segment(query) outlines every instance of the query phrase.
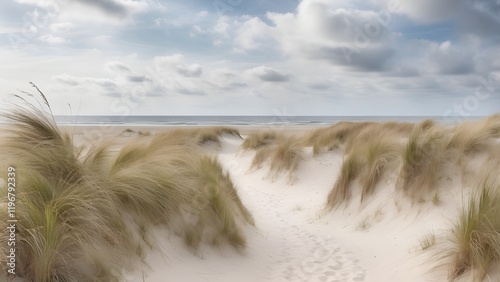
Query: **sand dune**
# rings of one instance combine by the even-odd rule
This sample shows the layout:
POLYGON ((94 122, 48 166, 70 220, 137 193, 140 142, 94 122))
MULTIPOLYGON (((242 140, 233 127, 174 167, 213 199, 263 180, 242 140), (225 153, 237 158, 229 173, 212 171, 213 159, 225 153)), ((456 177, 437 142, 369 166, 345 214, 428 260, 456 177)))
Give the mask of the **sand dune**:
MULTIPOLYGON (((214 247, 204 242, 194 249, 186 246, 185 239, 168 224, 150 226, 142 239, 152 243, 138 261, 122 270, 124 281, 447 281, 495 281, 500 279, 499 254, 495 253, 495 242, 500 242, 496 223, 481 228, 481 216, 476 232, 490 232, 487 237, 469 240, 485 240, 490 260, 482 265, 477 257, 464 257, 457 235, 460 229, 460 216, 465 212, 472 196, 480 192, 481 181, 488 178, 494 188, 487 198, 495 200, 500 182, 497 174, 500 156, 498 116, 473 125, 465 125, 451 129, 429 122, 413 125, 382 124, 357 126, 348 130, 325 126, 310 133, 310 127, 290 130, 282 129, 285 134, 261 146, 242 145, 255 132, 267 129, 254 127, 238 131, 242 136, 219 130, 217 135, 198 134, 196 129, 190 129, 181 134, 177 131, 175 143, 197 147, 200 154, 214 157, 228 174, 237 192, 237 196, 253 218, 255 225, 238 223, 238 228, 245 239, 245 247, 239 250, 228 244, 218 244, 214 247), (385 140, 396 147, 389 158, 382 154, 384 163, 369 170, 371 145, 376 140, 385 140), (295 162, 293 166, 276 166, 274 153, 282 144, 286 145, 280 157, 284 159, 290 147, 299 148, 299 158, 287 160, 295 162), (359 171, 345 179, 346 160, 356 155, 359 171), (371 193, 365 193, 364 174, 378 173, 370 185, 371 193), (417 161, 405 164, 405 156, 411 148, 417 161), (265 147, 264 158, 257 167, 253 158, 265 147), (338 200, 339 180, 349 197, 338 200), (415 149, 410 147, 412 133, 415 137, 415 149), (469 135, 465 134, 468 127, 478 131, 469 135), (334 192, 335 204, 329 202, 334 192), (402 183, 402 171, 405 179, 402 183)), ((121 134, 122 129, 109 133, 104 137, 117 139, 120 147, 138 140, 145 144, 161 135, 163 142, 172 142, 172 133, 158 133, 158 128, 142 129, 146 134, 136 134, 139 130, 134 129, 121 134)), ((77 131, 73 133, 76 144, 86 144, 85 134, 77 131)), ((494 216, 499 215, 499 209, 485 210, 494 216)))

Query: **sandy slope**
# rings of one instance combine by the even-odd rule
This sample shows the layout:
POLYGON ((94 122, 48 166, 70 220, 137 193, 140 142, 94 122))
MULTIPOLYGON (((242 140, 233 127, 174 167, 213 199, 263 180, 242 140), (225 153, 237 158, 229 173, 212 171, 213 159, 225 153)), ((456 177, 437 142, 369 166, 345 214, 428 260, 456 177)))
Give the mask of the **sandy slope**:
MULTIPOLYGON (((274 179, 269 178, 266 167, 255 171, 249 169, 253 156, 253 152, 243 152, 238 148, 242 141, 234 138, 225 138, 221 149, 217 152, 222 163, 229 172, 238 188, 241 199, 253 214, 257 228, 247 228, 248 249, 243 255, 230 250, 214 250, 207 247, 203 248, 195 255, 186 250, 175 236, 168 236, 166 231, 156 233, 161 245, 162 254, 154 252, 145 259, 149 267, 144 268, 145 281, 446 281, 446 268, 436 268, 436 255, 442 254, 443 249, 429 249, 423 252, 418 240, 430 232, 436 234, 439 243, 440 234, 445 234, 459 209, 463 191, 454 181, 448 181, 449 188, 440 194, 441 201, 438 205, 427 203, 412 205, 408 200, 394 193, 394 180, 389 177, 380 184, 377 195, 361 208, 355 198, 352 205, 328 212, 323 210, 327 196, 338 174, 342 160, 341 152, 325 153, 313 158, 310 150, 301 164, 295 181, 291 184, 286 174, 274 179)), ((131 274, 128 281, 142 281, 142 273, 131 274)))
MULTIPOLYGON (((166 281, 246 281, 250 282, 269 281, 431 281, 447 281, 447 268, 437 267, 436 258, 446 252, 446 240, 444 236, 450 229, 467 191, 461 187, 459 174, 445 180, 446 184, 440 195, 440 203, 436 205, 430 202, 415 205, 394 191, 394 177, 386 177, 379 185, 375 196, 361 207, 355 196, 351 204, 332 211, 324 211, 326 200, 339 172, 343 156, 339 150, 312 157, 311 148, 305 148, 306 155, 296 174, 297 178, 292 184, 286 174, 272 180, 268 175, 266 166, 258 170, 251 171, 250 166, 254 153, 241 151, 239 147, 243 140, 233 137, 224 137, 221 148, 206 148, 210 153, 217 154, 225 169, 229 171, 244 204, 254 216, 256 227, 246 227, 247 250, 242 254, 230 249, 215 250, 203 245, 195 254, 186 249, 181 239, 165 230, 154 230, 153 235, 159 245, 148 254, 143 265, 127 274, 126 281, 166 281), (436 233, 437 245, 423 251, 419 241, 430 232, 436 233)), ((496 268, 486 281, 500 281, 500 269, 496 268)), ((461 281, 470 281, 470 277, 464 277, 461 281)))

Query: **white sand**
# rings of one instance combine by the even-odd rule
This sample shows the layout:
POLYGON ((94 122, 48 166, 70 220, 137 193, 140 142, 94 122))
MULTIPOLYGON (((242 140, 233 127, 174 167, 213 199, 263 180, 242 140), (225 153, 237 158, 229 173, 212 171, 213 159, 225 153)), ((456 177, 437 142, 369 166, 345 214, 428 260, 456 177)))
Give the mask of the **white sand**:
MULTIPOLYGON (((338 151, 321 154, 313 158, 311 148, 306 148, 306 157, 300 164, 296 180, 291 184, 286 174, 270 180, 266 166, 251 172, 250 167, 254 153, 241 151, 239 147, 243 140, 233 137, 225 137, 220 149, 206 149, 212 153, 217 154, 225 169, 229 171, 243 203, 254 216, 256 227, 245 227, 248 249, 242 254, 228 248, 218 250, 203 245, 195 254, 186 248, 181 239, 165 230, 154 230, 154 236, 157 240, 159 248, 149 252, 143 265, 127 275, 127 282, 150 281, 154 282, 213 281, 241 282, 278 281, 373 281, 377 282, 396 281, 447 281, 447 267, 438 267, 437 258, 446 251, 446 236, 456 218, 465 193, 460 184, 461 175, 456 175, 445 182, 447 187, 440 195, 441 202, 437 206, 430 202, 412 205, 408 199, 394 192, 395 178, 390 176, 381 181, 374 196, 361 207, 355 194, 349 206, 330 211, 324 211, 327 196, 334 184, 342 163, 342 153, 338 151), (437 245, 423 251, 419 241, 431 231, 437 236, 437 245)), ((486 281, 500 281, 500 268, 492 270, 486 281)), ((465 277, 460 281, 471 281, 471 277, 465 277)), ((256 129, 245 128, 242 133, 256 129)), ((295 133, 305 128, 287 132, 295 133)), ((122 129, 115 129, 114 134, 122 129)))
MULTIPOLYGON (((267 174, 267 167, 254 171, 249 171, 254 153, 240 151, 239 146, 243 140, 235 138, 225 138, 221 149, 217 152, 224 167, 229 171, 243 202, 255 218, 256 226, 245 230, 249 247, 243 255, 229 249, 217 250, 204 246, 195 255, 184 248, 179 238, 167 235, 165 230, 156 233, 161 245, 161 253, 155 250, 146 259, 147 265, 140 271, 130 275, 127 281, 142 281, 143 273, 146 281, 352 281, 447 281, 447 267, 438 267, 436 258, 446 250, 446 240, 444 236, 449 231, 461 205, 464 192, 458 183, 459 175, 448 181, 449 188, 440 195, 441 203, 437 205, 430 203, 412 205, 410 201, 394 192, 394 179, 387 177, 379 186, 375 195, 361 209, 355 196, 350 206, 331 211, 324 211, 326 200, 339 172, 342 159, 341 152, 324 153, 313 158, 310 147, 296 174, 298 178, 292 185, 286 174, 271 180, 267 174), (423 251, 419 240, 431 232, 437 236, 438 245, 423 251)), ((491 278, 500 277, 495 272, 491 278)))

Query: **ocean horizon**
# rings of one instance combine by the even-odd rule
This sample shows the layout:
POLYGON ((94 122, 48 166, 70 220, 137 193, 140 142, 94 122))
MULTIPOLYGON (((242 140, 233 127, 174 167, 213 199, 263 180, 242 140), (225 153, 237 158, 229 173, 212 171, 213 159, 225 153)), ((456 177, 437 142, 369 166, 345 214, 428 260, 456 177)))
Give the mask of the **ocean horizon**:
POLYGON ((343 121, 359 122, 366 121, 385 122, 385 121, 408 122, 417 122, 428 119, 432 119, 441 122, 457 122, 465 120, 475 120, 483 118, 485 116, 471 116, 467 117, 455 116, 356 116, 200 116, 141 116, 137 115, 125 116, 64 116, 60 115, 54 117, 58 124, 67 125, 96 125, 100 124, 133 125, 168 125, 173 126, 177 125, 181 126, 214 125, 231 125, 235 126, 242 125, 325 125, 334 124, 343 121))

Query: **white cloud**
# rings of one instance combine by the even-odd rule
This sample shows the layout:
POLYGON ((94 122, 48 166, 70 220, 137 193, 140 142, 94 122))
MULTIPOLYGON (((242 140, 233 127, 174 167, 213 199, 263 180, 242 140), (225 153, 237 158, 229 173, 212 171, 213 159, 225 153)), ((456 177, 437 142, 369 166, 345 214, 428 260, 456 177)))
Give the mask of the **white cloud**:
POLYGON ((39 37, 39 39, 50 44, 60 44, 65 43, 68 41, 63 38, 58 36, 48 35, 43 35, 39 37))
POLYGON ((64 9, 55 7, 51 0, 15 0, 37 5, 37 10, 27 14, 27 19, 38 24, 24 27, 32 35, 30 45, 17 56, 0 48, 0 59, 10 68, 0 75, 0 79, 10 89, 22 88, 26 79, 46 83, 47 93, 53 91, 57 102, 85 100, 89 112, 109 113, 112 103, 125 97, 143 97, 145 102, 135 106, 139 114, 170 113, 224 113, 272 114, 272 109, 291 104, 305 114, 315 113, 340 114, 347 105, 360 105, 355 112, 368 114, 371 107, 384 108, 383 97, 421 100, 420 95, 446 97, 470 94, 478 84, 478 79, 500 71, 498 6, 495 1, 479 0, 438 1, 342 0, 301 0, 296 10, 280 13, 270 11, 267 15, 250 16, 236 10, 224 16, 217 15, 205 5, 170 1, 167 7, 156 0, 67 0, 64 9), (42 43, 59 44, 56 48, 42 43), (342 104, 350 98, 353 104, 342 104), (215 46, 206 46, 209 39, 215 46), (159 27, 153 26, 156 18, 159 27))
POLYGON ((321 61, 358 70, 376 71, 385 69, 394 52, 392 45, 397 35, 390 32, 387 28, 391 20, 391 15, 370 11, 348 8, 340 8, 338 2, 314 0, 303 0, 297 9, 296 14, 267 13, 267 19, 272 22, 269 24, 256 17, 248 17, 232 18, 224 17, 220 18, 214 29, 221 35, 216 42, 221 46, 221 37, 227 42, 229 38, 233 38, 234 51, 267 51, 278 50, 283 54, 296 60, 303 59, 321 61))
POLYGON ((236 48, 244 50, 252 50, 256 49, 261 48, 274 40, 272 37, 272 28, 270 27, 258 18, 251 18, 247 20, 235 31, 236 35, 234 41, 236 48))
POLYGON ((205 34, 206 32, 203 28, 198 25, 193 25, 190 32, 189 36, 193 38, 193 37, 197 37, 198 35, 205 34))
POLYGON ((179 75, 187 77, 198 77, 202 75, 204 69, 200 65, 196 64, 186 64, 184 61, 184 56, 181 54, 173 54, 175 55, 159 57, 155 58, 155 64, 159 70, 168 72, 173 71, 179 75))
POLYGON ((69 31, 74 28, 74 25, 72 23, 68 22, 61 22, 59 23, 52 23, 50 26, 50 30, 54 33, 65 33, 69 31))
POLYGON ((285 82, 289 80, 290 79, 290 75, 275 69, 265 66, 258 66, 260 67, 256 67, 249 70, 252 74, 258 78, 263 81, 272 82, 285 82))
POLYGON ((111 61, 113 62, 107 62, 105 65, 105 69, 113 73, 127 73, 125 74, 131 73, 130 67, 125 64, 124 64, 121 62, 115 61, 111 61))
POLYGON ((228 17, 223 16, 218 19, 213 29, 215 33, 224 38, 229 38, 229 32, 230 22, 228 17))

